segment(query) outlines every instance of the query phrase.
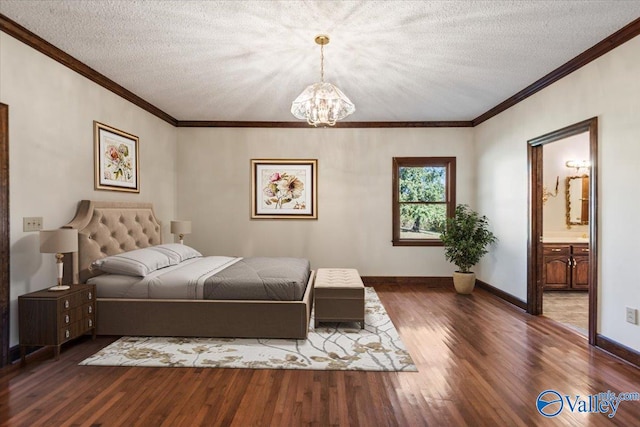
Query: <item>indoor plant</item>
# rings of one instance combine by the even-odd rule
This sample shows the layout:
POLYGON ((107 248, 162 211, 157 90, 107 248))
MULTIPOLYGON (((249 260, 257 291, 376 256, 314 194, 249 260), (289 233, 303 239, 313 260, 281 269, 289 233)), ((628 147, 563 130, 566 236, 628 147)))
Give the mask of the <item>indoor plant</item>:
POLYGON ((445 229, 440 236, 445 248, 445 256, 447 260, 455 264, 460 269, 453 274, 454 285, 458 293, 467 294, 472 293, 475 283, 475 273, 469 271, 488 251, 486 247, 497 239, 488 228, 488 220, 485 215, 481 216, 466 205, 462 204, 456 206, 454 217, 447 218, 445 229))

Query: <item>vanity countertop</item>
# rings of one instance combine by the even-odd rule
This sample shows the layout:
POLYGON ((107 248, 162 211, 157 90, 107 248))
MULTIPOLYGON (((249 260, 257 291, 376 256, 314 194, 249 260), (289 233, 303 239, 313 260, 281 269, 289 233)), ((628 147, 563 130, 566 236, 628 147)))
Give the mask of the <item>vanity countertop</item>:
POLYGON ((589 238, 583 237, 570 237, 572 236, 564 237, 544 237, 543 235, 542 242, 545 243, 589 243, 589 238))

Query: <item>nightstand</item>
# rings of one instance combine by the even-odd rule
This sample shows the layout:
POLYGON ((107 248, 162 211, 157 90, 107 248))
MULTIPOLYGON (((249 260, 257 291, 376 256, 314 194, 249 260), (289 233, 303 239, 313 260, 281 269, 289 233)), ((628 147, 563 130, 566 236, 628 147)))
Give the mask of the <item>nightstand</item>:
POLYGON ((19 296, 19 333, 21 356, 21 361, 24 365, 27 346, 55 346, 55 357, 58 361, 61 345, 90 331, 95 339, 96 329, 96 318, 95 285, 71 285, 70 289, 62 291, 50 291, 46 289, 19 296))

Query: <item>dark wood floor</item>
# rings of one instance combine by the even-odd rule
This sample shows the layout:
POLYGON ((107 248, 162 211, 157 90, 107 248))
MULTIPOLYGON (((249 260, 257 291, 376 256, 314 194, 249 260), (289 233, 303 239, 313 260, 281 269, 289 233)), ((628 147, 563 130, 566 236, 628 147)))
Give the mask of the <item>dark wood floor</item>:
POLYGON ((493 426, 574 425, 633 426, 640 420, 640 402, 622 402, 613 420, 601 414, 573 414, 566 409, 554 419, 545 419, 536 411, 536 398, 543 390, 554 389, 563 394, 584 396, 610 390, 617 393, 640 391, 640 370, 588 345, 584 337, 546 318, 530 316, 479 289, 472 296, 460 296, 447 289, 436 289, 412 285, 401 286, 379 285, 376 290, 418 367, 419 373, 169 368, 129 368, 76 366, 79 362, 114 339, 103 337, 64 347, 59 362, 51 359, 31 362, 24 368, 4 374, 0 382, 0 424, 5 425, 88 425, 162 426, 195 425, 284 425, 439 426, 493 426))

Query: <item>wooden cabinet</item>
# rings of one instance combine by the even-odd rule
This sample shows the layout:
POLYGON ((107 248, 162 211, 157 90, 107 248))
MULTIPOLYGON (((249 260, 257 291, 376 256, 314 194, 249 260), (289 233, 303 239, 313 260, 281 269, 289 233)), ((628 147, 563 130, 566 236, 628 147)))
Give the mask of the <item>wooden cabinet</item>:
POLYGON ((46 289, 19 296, 18 300, 19 320, 19 334, 22 364, 25 362, 26 346, 55 346, 55 355, 58 360, 61 345, 88 332, 92 332, 94 339, 96 330, 95 314, 96 310, 95 285, 71 285, 70 290, 60 291, 50 291, 46 289))
POLYGON ((573 263, 572 280, 571 285, 572 289, 577 289, 588 290, 589 268, 589 249, 587 244, 574 244, 572 247, 572 255, 573 263))
POLYGON ((587 244, 543 244, 543 276, 544 290, 588 290, 589 260, 589 250, 587 244))

